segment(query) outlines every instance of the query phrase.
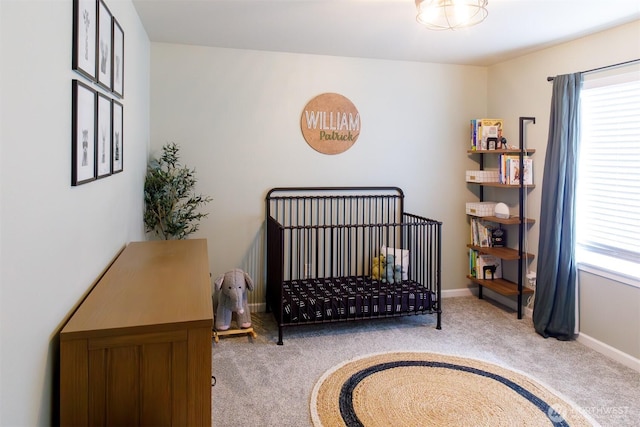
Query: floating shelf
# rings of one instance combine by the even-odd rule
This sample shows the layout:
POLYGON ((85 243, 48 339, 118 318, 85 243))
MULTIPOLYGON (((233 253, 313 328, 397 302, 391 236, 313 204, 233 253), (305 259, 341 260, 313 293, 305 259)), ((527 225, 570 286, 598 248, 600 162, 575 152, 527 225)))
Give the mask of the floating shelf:
MULTIPOLYGON (((516 225, 520 223, 520 220, 518 216, 512 216, 508 218, 499 218, 495 216, 487 216, 481 217, 472 215, 468 215, 470 216, 481 219, 486 221, 493 222, 506 225, 516 225)), ((524 218, 523 221, 526 224, 535 224, 535 219, 528 218, 524 218)))
MULTIPOLYGON (((519 184, 511 185, 513 184, 503 184, 496 182, 475 182, 466 181, 468 184, 472 184, 479 185, 487 187, 506 188, 514 188, 516 189, 521 187, 519 184)), ((535 184, 530 184, 532 185, 525 185, 521 186, 524 188, 531 189, 535 188, 535 184)))
MULTIPOLYGON (((506 260, 516 260, 520 259, 519 253, 517 249, 506 247, 486 247, 476 246, 469 244, 466 246, 471 249, 475 250, 481 253, 489 255, 493 255, 501 259, 506 260)), ((523 259, 533 259, 535 255, 528 253, 523 253, 523 259)))
MULTIPOLYGON (((491 279, 493 280, 478 279, 467 274, 467 278, 473 282, 485 288, 490 289, 495 292, 504 296, 517 296, 519 293, 517 284, 507 280, 503 279, 491 279)), ((535 292, 531 289, 523 286, 522 289, 522 294, 532 294, 535 292)))
MULTIPOLYGON (((521 150, 517 149, 500 149, 498 150, 467 150, 467 153, 472 154, 519 154, 521 150)), ((525 149, 521 151, 525 154, 531 154, 535 153, 536 149, 525 149)))

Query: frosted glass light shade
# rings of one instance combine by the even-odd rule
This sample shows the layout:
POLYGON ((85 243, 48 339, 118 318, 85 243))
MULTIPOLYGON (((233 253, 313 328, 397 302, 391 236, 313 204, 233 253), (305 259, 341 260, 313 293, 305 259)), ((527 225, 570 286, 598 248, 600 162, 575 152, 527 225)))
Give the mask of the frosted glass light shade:
POLYGON ((417 21, 432 30, 444 30, 449 29, 453 30, 472 26, 481 22, 487 17, 488 13, 486 7, 489 0, 415 0, 417 11, 417 21))

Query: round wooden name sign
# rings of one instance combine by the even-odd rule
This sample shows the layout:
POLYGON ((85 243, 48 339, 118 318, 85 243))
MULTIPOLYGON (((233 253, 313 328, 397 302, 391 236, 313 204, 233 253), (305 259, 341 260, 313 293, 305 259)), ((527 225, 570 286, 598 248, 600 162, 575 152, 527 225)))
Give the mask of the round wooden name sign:
POLYGON ((361 120, 358 112, 354 105, 348 98, 336 93, 325 93, 317 96, 307 103, 302 113, 300 121, 302 133, 307 143, 318 152, 325 154, 339 154, 349 149, 356 141, 360 132, 361 120))

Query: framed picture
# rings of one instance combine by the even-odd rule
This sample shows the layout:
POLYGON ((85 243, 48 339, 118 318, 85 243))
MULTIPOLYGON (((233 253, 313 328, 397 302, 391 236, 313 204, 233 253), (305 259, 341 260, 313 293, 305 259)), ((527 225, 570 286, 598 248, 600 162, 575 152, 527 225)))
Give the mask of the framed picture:
POLYGON ((97 179, 102 178, 110 175, 112 168, 112 157, 111 153, 112 145, 112 99, 101 93, 98 93, 97 108, 97 151, 96 155, 97 169, 97 179))
POLYGON ((123 172, 123 105, 114 99, 112 102, 113 107, 112 111, 113 123, 112 130, 113 128, 112 143, 112 173, 123 172))
POLYGON ((95 154, 96 144, 96 92, 89 86, 75 79, 72 82, 72 175, 71 186, 77 186, 92 181, 96 179, 96 158, 95 154))
POLYGON ((124 97, 124 33, 117 20, 113 17, 113 39, 112 44, 113 48, 112 69, 112 89, 113 93, 120 97, 124 97))
POLYGON ((96 81, 96 51, 97 23, 97 0, 73 0, 73 49, 72 69, 75 70, 92 81, 96 81))
POLYGON ((112 67, 111 63, 112 55, 112 15, 103 0, 98 0, 98 27, 97 36, 98 40, 97 49, 97 60, 96 64, 97 70, 97 83, 111 91, 112 67))

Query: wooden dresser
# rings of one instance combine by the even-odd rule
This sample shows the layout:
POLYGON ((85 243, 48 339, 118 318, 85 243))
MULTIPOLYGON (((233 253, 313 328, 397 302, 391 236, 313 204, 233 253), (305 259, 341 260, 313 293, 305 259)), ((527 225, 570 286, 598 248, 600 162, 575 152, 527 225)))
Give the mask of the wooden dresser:
POLYGON ((211 337, 213 318, 211 288, 206 239, 138 242, 130 243, 116 259, 66 324, 60 334, 60 384, 61 424, 81 426, 98 425, 211 426, 211 337))

